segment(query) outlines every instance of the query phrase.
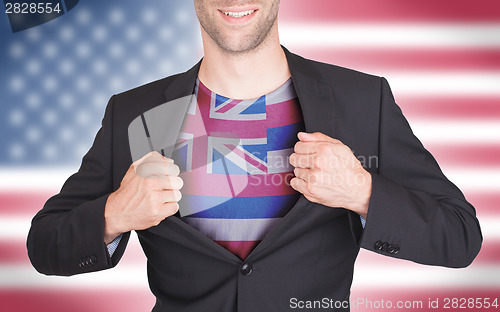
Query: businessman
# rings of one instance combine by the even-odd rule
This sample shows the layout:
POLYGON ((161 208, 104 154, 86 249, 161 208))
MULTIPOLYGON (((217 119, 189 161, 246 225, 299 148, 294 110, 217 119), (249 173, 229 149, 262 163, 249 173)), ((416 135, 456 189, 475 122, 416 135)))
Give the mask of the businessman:
POLYGON ((78 172, 69 178, 59 194, 51 198, 33 220, 27 243, 31 262, 39 272, 52 275, 71 275, 111 268, 117 264, 125 249, 131 231, 136 230, 148 261, 148 275, 151 290, 157 299, 154 311, 292 311, 291 300, 332 300, 331 310, 347 310, 354 263, 360 247, 389 256, 425 264, 464 268, 471 263, 479 251, 482 239, 474 208, 466 201, 460 190, 444 176, 435 160, 414 135, 393 98, 387 81, 383 78, 305 59, 280 46, 277 19, 280 0, 195 0, 195 9, 200 23, 204 50, 204 58, 187 72, 166 78, 114 96, 110 100, 100 129, 78 172), (376 158, 376 163, 361 161, 376 158))

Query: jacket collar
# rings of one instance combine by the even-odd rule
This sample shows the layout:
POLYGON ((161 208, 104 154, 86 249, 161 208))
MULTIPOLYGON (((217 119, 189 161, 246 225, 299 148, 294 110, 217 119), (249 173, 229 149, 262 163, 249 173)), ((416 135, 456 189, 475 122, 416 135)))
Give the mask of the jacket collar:
POLYGON ((307 132, 321 132, 334 137, 335 123, 334 125, 335 107, 333 93, 330 87, 325 83, 324 78, 313 61, 305 59, 288 51, 287 49, 283 47, 287 58, 294 86, 297 93, 300 105, 302 110, 305 126, 307 132))

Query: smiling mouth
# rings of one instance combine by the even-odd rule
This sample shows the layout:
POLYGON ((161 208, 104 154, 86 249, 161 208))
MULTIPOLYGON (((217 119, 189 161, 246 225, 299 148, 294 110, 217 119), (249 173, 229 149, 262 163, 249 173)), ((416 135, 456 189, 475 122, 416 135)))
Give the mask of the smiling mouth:
POLYGON ((230 12, 220 11, 227 16, 235 18, 241 18, 249 15, 255 12, 257 10, 246 10, 248 11, 236 12, 230 12))

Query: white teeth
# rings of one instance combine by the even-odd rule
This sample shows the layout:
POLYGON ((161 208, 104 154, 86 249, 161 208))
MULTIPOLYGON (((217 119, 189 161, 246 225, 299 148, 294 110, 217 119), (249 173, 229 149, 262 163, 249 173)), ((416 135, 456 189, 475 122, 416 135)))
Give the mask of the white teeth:
POLYGON ((256 11, 254 10, 247 10, 249 11, 237 12, 222 12, 226 15, 235 18, 240 18, 251 14, 256 11))

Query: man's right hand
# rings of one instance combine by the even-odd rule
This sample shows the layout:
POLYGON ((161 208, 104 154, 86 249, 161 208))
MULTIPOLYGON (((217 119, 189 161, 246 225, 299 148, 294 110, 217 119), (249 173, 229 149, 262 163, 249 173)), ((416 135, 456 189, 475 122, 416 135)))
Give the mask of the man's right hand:
POLYGON ((105 208, 105 223, 104 240, 107 245, 121 234, 133 230, 143 230, 158 225, 161 221, 177 212, 179 208, 178 202, 181 198, 180 188, 184 185, 182 179, 178 176, 180 172, 179 168, 172 160, 165 157, 156 152, 151 152, 132 164, 122 180, 119 189, 109 195, 105 208))

